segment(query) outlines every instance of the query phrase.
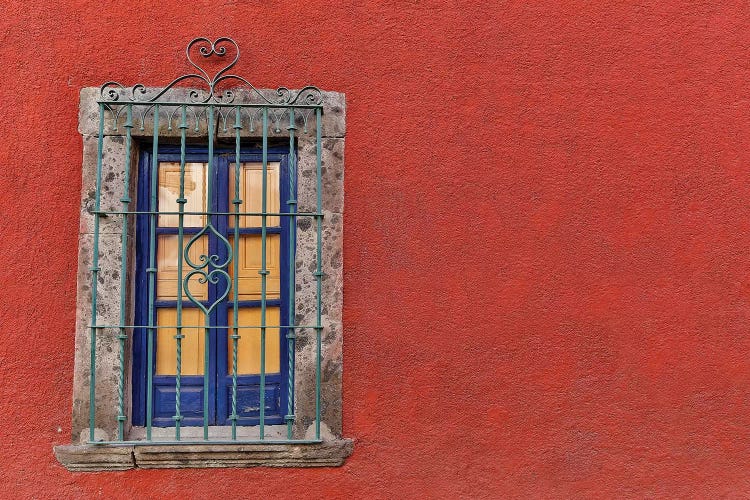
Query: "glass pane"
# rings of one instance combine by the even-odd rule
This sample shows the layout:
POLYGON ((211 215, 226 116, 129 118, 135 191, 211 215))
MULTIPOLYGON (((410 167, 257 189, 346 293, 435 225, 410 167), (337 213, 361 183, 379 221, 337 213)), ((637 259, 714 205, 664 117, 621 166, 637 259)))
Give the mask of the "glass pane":
MULTIPOLYGON (((262 162, 247 162, 240 164, 240 198, 243 202, 240 206, 240 212, 262 212, 262 162)), ((266 213, 280 213, 279 182, 280 162, 267 162, 267 196, 266 213)), ((240 218, 240 227, 261 227, 261 216, 246 216, 240 218)), ((235 171, 234 164, 231 164, 229 170, 229 201, 230 211, 235 210, 230 200, 234 199, 235 171)), ((279 226, 279 216, 267 217, 267 226, 279 226)), ((234 216, 229 216, 229 227, 234 227, 234 216)))
MULTIPOLYGON (((187 202, 184 207, 185 212, 206 212, 206 183, 207 163, 185 163, 185 170, 184 191, 187 202)), ((159 167, 159 185, 158 204, 160 212, 179 212, 179 206, 177 202, 180 192, 180 162, 160 162, 159 167)), ((184 227, 204 227, 206 215, 185 215, 184 220, 184 227)), ((158 223, 160 227, 178 227, 178 215, 158 215, 158 223)))
MULTIPOLYGON (((179 252, 177 235, 159 235, 157 250, 157 300, 177 300, 177 269, 179 252)), ((190 248, 190 257, 193 263, 200 263, 199 255, 208 254, 208 240, 207 236, 201 236, 190 248)), ((194 275, 189 281, 190 291, 197 300, 207 300, 207 283, 202 284, 198 282, 199 275, 194 275)), ((183 260, 183 278, 193 269, 183 260)), ((183 245, 187 246, 192 236, 185 234, 183 245)), ((183 287, 183 299, 187 298, 183 287)))
MULTIPOLYGON (((204 348, 205 344, 204 315, 198 308, 184 308, 182 312, 182 334, 186 337, 182 339, 181 374, 186 375, 202 375, 204 366, 204 348)), ((158 328, 157 333, 156 362, 156 375, 176 375, 176 369, 176 328, 158 328)), ((158 308, 157 313, 157 326, 177 326, 177 316, 175 308, 158 308)))
MULTIPOLYGON (((239 300, 261 300, 261 277, 258 273, 262 267, 262 254, 261 247, 262 237, 258 235, 240 235, 239 255, 238 296, 239 300)), ((266 268, 269 272, 266 282, 266 299, 278 299, 280 295, 280 234, 268 234, 266 240, 266 268)), ((234 276, 234 258, 228 270, 232 280, 234 276)), ((230 289, 229 299, 233 298, 233 290, 230 289)), ((230 244, 233 245, 234 238, 229 238, 230 244)))
MULTIPOLYGON (((260 374, 260 344, 261 334, 259 328, 239 328, 238 333, 238 357, 237 370, 238 374, 260 374)), ((265 373, 280 373, 280 336, 278 328, 266 328, 266 346, 265 373)), ((261 308, 241 308, 238 312, 238 325, 259 326, 261 319, 261 308)), ((266 311, 266 325, 280 326, 280 313, 278 307, 268 307, 266 311)), ((233 344, 232 339, 228 336, 228 373, 232 374, 233 344)), ((233 312, 230 307, 228 315, 228 325, 233 326, 233 312)), ((232 335, 234 330, 228 329, 228 335, 232 335)))

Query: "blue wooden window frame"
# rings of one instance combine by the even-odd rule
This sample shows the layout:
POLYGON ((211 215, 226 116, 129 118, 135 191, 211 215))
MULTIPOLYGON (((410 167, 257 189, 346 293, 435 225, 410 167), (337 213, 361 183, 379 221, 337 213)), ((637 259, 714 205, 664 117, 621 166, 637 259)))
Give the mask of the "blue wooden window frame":
MULTIPOLYGON (((230 425, 232 376, 228 356, 228 337, 226 328, 212 328, 210 337, 209 392, 209 425, 230 425)), ((280 374, 265 374, 265 421, 266 425, 283 424, 288 402, 288 375, 286 329, 279 329, 280 374)), ((148 314, 148 284, 147 273, 149 250, 149 215, 139 214, 136 223, 135 325, 146 325, 148 314)), ((145 426, 147 383, 147 327, 134 330, 132 375, 133 387, 133 425, 145 426)), ((290 217, 280 216, 280 226, 267 227, 267 234, 280 234, 280 298, 266 300, 267 307, 279 307, 281 325, 294 325, 288 306, 289 286, 289 259, 294 259, 289 250, 290 217)), ((229 200, 229 166, 234 163, 235 149, 214 148, 213 169, 213 206, 206 209, 210 212, 230 212, 234 209, 229 200)), ((155 375, 156 363, 153 363, 153 426, 174 427, 175 395, 175 376, 155 375)), ((181 400, 182 426, 203 426, 203 375, 181 375, 181 400)), ((238 425, 250 426, 259 424, 259 375, 238 375, 237 403, 238 413, 238 425)), ((137 211, 148 212, 151 187, 152 148, 145 144, 140 153, 137 195, 137 211)), ((267 162, 280 162, 279 183, 280 212, 297 193, 290 193, 288 149, 268 147, 267 162)), ((211 326, 227 326, 228 313, 232 310, 231 294, 209 315, 211 326)), ((180 162, 180 148, 175 146, 160 146, 157 155, 158 162, 180 162)), ((185 162, 208 162, 208 153, 206 147, 186 147, 185 162)), ((227 238, 232 237, 235 230, 228 227, 229 215, 210 215, 214 227, 227 238)), ((262 162, 262 149, 243 148, 240 153, 240 162, 262 162)), ((218 244, 218 238, 209 235, 209 254, 218 254, 222 260, 226 258, 224 245, 218 244)), ((177 228, 157 228, 154 246, 160 234, 177 234, 177 228)), ((208 304, 216 299, 216 285, 208 283, 208 304)), ((156 301, 155 308, 176 307, 176 301, 156 301)), ((240 234, 261 234, 261 227, 255 228, 240 228, 240 234)), ((260 307, 261 301, 239 301, 239 307, 260 307)), ((200 231, 201 227, 184 227, 186 238, 200 231)), ((183 308, 196 307, 188 300, 183 299, 183 308)), ((157 348, 155 334, 153 340, 153 353, 157 348)))

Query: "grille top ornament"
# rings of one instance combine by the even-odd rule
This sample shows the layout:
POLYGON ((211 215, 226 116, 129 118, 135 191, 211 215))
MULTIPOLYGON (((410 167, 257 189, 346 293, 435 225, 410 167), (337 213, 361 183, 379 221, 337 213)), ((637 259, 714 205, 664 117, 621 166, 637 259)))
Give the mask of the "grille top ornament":
POLYGON ((235 97, 235 90, 240 89, 248 91, 259 98, 263 104, 292 106, 320 106, 324 102, 321 90, 314 86, 306 86, 296 92, 284 87, 279 87, 274 91, 275 96, 270 97, 261 92, 242 76, 226 73, 235 66, 240 56, 239 45, 230 37, 220 37, 213 41, 205 37, 197 37, 189 42, 185 50, 188 63, 198 71, 180 76, 162 88, 150 91, 145 85, 138 83, 129 88, 115 81, 106 82, 99 88, 102 101, 109 103, 132 103, 155 104, 163 96, 173 88, 185 88, 180 83, 197 81, 204 89, 200 90, 191 88, 189 92, 190 103, 209 104, 213 102, 221 104, 231 104, 235 97), (195 51, 204 59, 232 57, 231 61, 222 67, 211 77, 209 72, 200 64, 200 58, 196 61, 190 53, 195 51), (219 84, 232 84, 236 84, 235 89, 218 90, 219 84))

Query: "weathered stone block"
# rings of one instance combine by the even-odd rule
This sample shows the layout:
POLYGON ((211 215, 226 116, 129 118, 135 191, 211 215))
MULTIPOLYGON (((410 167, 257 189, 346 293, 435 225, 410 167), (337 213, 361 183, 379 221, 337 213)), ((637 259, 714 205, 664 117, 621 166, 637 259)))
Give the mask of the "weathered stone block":
POLYGON ((115 471, 126 470, 135 468, 135 464, 132 447, 122 447, 91 445, 62 445, 54 447, 54 454, 58 461, 69 470, 74 472, 85 471, 115 471))
MULTIPOLYGON (((124 138, 117 136, 106 136, 102 142, 102 163, 100 201, 100 210, 118 212, 124 211, 122 200, 125 194, 126 178, 126 163, 127 153, 124 138)), ((98 148, 98 137, 86 136, 83 139, 83 162, 80 217, 80 234, 93 233, 95 216, 93 212, 96 205, 96 183, 98 148)), ((130 202, 127 211, 135 211, 136 203, 136 185, 138 164, 137 155, 137 145, 133 142, 131 149, 128 185, 128 195, 130 202)), ((123 215, 107 215, 100 218, 99 234, 121 234, 123 215)), ((129 216, 129 225, 134 228, 134 216, 129 216)))
MULTIPOLYGON (((93 235, 85 234, 79 236, 78 292, 77 301, 75 362, 74 387, 73 436, 78 437, 81 431, 89 426, 88 418, 90 377, 90 351, 92 331, 92 279, 93 235)), ((97 408, 95 426, 103 431, 105 438, 112 438, 117 427, 119 368, 120 355, 119 351, 118 328, 99 328, 97 332, 96 355, 96 402, 97 408)), ((97 325, 120 325, 121 255, 121 241, 119 235, 104 234, 99 237, 99 269, 97 284, 97 325)))
POLYGON ((113 471, 137 468, 196 468, 255 467, 259 466, 272 467, 339 467, 353 451, 353 441, 348 439, 331 439, 320 443, 309 443, 291 444, 287 443, 249 444, 184 444, 123 446, 101 445, 72 445, 56 446, 53 450, 58 461, 70 471, 113 471))
MULTIPOLYGON (((343 214, 325 212, 322 224, 322 310, 322 315, 338 322, 342 318, 343 286, 343 214)), ((317 280, 314 274, 317 268, 317 228, 315 219, 310 217, 299 217, 297 221, 297 234, 295 290, 296 324, 307 325, 315 324, 316 315, 317 280)))
POLYGON ((134 446, 134 458, 137 467, 142 468, 248 467, 264 466, 269 467, 330 467, 342 465, 346 457, 350 455, 353 447, 352 440, 330 440, 323 443, 285 444, 189 445, 134 446))
MULTIPOLYGON (((342 213, 344 209, 344 139, 334 139, 328 138, 322 140, 321 163, 322 206, 324 211, 329 211, 335 213, 342 213)), ((316 144, 314 138, 310 140, 306 138, 299 141, 298 152, 298 181, 298 212, 317 212, 317 173, 316 144)))
MULTIPOLYGON (((343 339, 341 323, 323 319, 321 337, 321 421, 333 436, 340 437, 342 433, 341 394, 342 343, 343 339)), ((295 358, 296 367, 295 378, 295 438, 303 438, 314 423, 316 413, 315 406, 317 339, 315 329, 300 329, 297 335, 295 358)))

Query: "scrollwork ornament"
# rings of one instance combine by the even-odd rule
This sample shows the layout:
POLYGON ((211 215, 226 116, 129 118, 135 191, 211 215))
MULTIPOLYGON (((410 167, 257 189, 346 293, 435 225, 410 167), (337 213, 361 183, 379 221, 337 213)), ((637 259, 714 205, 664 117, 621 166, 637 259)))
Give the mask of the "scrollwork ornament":
POLYGON ((216 268, 226 268, 232 259, 232 248, 228 240, 215 229, 210 222, 190 239, 184 250, 184 258, 186 263, 192 268, 198 270, 203 269, 210 265, 216 268), (220 262, 220 256, 217 254, 206 255, 208 254, 201 254, 198 258, 200 263, 194 262, 190 256, 190 250, 202 236, 207 235, 210 231, 225 246, 227 258, 220 262))
POLYGON ((240 88, 244 88, 265 104, 294 106, 295 105, 319 106, 324 102, 321 90, 313 86, 306 86, 295 93, 284 86, 275 90, 276 98, 274 102, 261 92, 243 77, 228 73, 238 62, 240 55, 239 45, 230 37, 220 37, 213 41, 205 37, 197 37, 189 42, 185 50, 187 61, 197 71, 177 77, 162 89, 150 93, 145 85, 139 83, 129 88, 115 81, 107 82, 100 87, 100 94, 102 101, 116 103, 155 103, 166 93, 182 83, 197 80, 203 89, 189 89, 188 98, 192 104, 206 104, 213 102, 220 104, 230 104, 234 102, 236 91, 231 89, 220 91, 216 87, 221 83, 237 82, 240 88), (213 76, 194 57, 195 53, 205 60, 214 57, 221 59, 231 57, 213 76))
POLYGON ((226 297, 229 292, 231 279, 226 270, 233 257, 232 248, 227 239, 216 230, 210 222, 190 239, 184 249, 184 259, 186 263, 192 270, 184 278, 184 284, 185 292, 189 299, 193 303, 207 314, 221 301, 226 297), (197 281, 202 284, 209 283, 218 285, 220 277, 224 277, 226 285, 223 292, 219 291, 217 300, 207 307, 192 295, 189 285, 190 279, 198 275, 197 281), (197 241, 210 232, 225 246, 226 258, 222 260, 218 254, 201 254, 198 258, 199 262, 194 262, 190 255, 190 251, 197 241))
POLYGON ((228 296, 231 284, 231 278, 225 269, 214 269, 210 271, 202 269, 196 269, 185 275, 184 281, 184 289, 188 299, 200 309, 208 316, 214 308, 228 296), (190 281, 194 276, 198 276, 197 281, 201 284, 210 283, 214 285, 218 285, 220 278, 224 278, 225 285, 222 290, 217 293, 216 300, 207 306, 191 294, 189 285, 190 281))

